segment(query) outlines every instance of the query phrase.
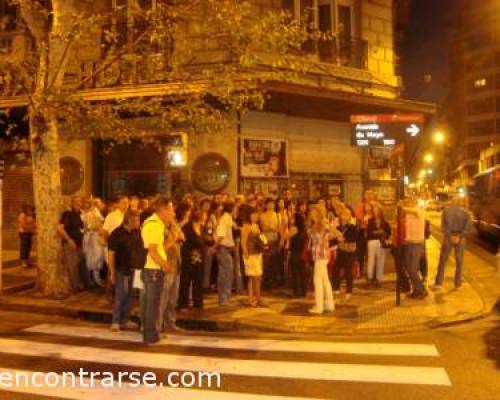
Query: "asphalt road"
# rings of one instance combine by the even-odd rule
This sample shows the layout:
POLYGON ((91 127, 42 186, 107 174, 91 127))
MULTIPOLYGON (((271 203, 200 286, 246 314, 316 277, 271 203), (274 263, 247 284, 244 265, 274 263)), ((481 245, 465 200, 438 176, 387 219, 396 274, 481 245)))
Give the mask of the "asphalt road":
POLYGON ((169 389, 157 386, 154 390, 124 388, 80 390, 59 387, 55 389, 24 387, 6 390, 0 388, 0 400, 27 399, 118 399, 122 400, 175 399, 214 399, 277 400, 283 398, 405 400, 481 399, 490 400, 500 399, 500 315, 494 315, 488 319, 455 327, 401 336, 331 338, 325 337, 241 334, 180 333, 181 337, 172 336, 159 346, 145 347, 139 341, 138 333, 111 334, 106 326, 57 317, 18 313, 0 312, 0 382, 15 370, 65 373, 83 368, 87 371, 118 372, 142 372, 153 371, 164 380, 165 375, 174 370, 210 370, 221 372, 221 387, 217 389, 169 389))

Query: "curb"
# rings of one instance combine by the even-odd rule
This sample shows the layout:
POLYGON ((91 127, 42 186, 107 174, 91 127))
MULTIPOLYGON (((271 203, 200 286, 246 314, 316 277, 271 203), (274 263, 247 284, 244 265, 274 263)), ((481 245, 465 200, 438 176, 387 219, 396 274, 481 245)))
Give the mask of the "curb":
MULTIPOLYGON (((372 329, 368 328, 362 329, 340 327, 336 330, 312 329, 307 330, 272 327, 266 324, 259 324, 258 322, 239 320, 225 321, 221 321, 206 319, 192 319, 179 317, 176 322, 180 327, 189 331, 224 332, 255 332, 275 334, 325 335, 334 336, 338 336, 355 335, 360 336, 373 335, 378 336, 414 333, 432 329, 445 328, 482 319, 486 316, 481 312, 460 319, 445 321, 438 321, 434 320, 415 325, 396 328, 382 329, 372 329)), ((111 323, 111 312, 99 310, 82 310, 71 308, 31 304, 21 304, 0 298, 0 304, 5 311, 14 311, 30 313, 40 313, 48 315, 66 317, 101 323, 111 323)))
MULTIPOLYGON (((487 302, 476 280, 466 272, 464 270, 463 275, 464 279, 473 289, 476 293, 480 299, 482 303, 482 310, 470 318, 460 321, 456 323, 451 322, 447 322, 443 323, 443 327, 452 326, 457 325, 461 323, 470 322, 486 318, 493 313, 494 307, 489 311, 486 306, 487 302)), ((441 244, 443 234, 439 231, 439 227, 431 223, 431 227, 438 229, 439 234, 433 233, 432 236, 435 240, 441 244)), ((452 263, 455 265, 455 261, 453 257, 450 257, 452 263)))
POLYGON ((6 287, 2 289, 2 294, 5 295, 10 295, 27 290, 33 289, 36 285, 36 282, 33 280, 18 285, 6 287))

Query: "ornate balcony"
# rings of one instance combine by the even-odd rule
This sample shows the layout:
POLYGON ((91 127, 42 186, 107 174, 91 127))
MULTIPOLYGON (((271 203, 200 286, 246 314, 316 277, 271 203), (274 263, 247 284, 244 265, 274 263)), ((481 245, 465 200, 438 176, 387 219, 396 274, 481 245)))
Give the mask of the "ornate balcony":
POLYGON ((31 38, 28 34, 23 31, 9 31, 7 32, 0 32, 0 57, 2 56, 15 54, 20 57, 25 57, 29 51, 31 51, 33 42, 31 38))
POLYGON ((309 55, 316 56, 320 62, 328 63, 346 67, 350 67, 360 69, 368 69, 368 42, 365 40, 346 36, 344 37, 340 36, 335 38, 326 40, 310 41, 304 46, 304 54, 309 55))

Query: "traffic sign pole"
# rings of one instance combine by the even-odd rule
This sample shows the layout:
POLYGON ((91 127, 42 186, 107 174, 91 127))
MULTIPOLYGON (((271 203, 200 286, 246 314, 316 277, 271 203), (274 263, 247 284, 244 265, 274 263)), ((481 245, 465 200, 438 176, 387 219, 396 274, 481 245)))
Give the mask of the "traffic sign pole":
POLYGON ((396 194, 397 207, 396 216, 397 220, 396 225, 398 240, 396 251, 396 305, 400 307, 401 301, 401 291, 404 259, 403 255, 402 236, 402 211, 400 203, 404 196, 405 156, 407 156, 410 143, 420 137, 424 129, 425 121, 425 116, 422 114, 408 114, 396 113, 394 114, 351 115, 350 119, 351 127, 351 144, 360 148, 369 147, 394 147, 393 154, 396 164, 395 170, 396 185, 397 183, 396 194))
POLYGON ((405 174, 404 167, 404 153, 399 152, 397 155, 397 210, 396 214, 397 222, 396 221, 397 237, 396 262, 396 306, 400 306, 401 304, 402 269, 403 261, 402 232, 402 209, 400 203, 404 195, 404 189, 402 182, 405 174))

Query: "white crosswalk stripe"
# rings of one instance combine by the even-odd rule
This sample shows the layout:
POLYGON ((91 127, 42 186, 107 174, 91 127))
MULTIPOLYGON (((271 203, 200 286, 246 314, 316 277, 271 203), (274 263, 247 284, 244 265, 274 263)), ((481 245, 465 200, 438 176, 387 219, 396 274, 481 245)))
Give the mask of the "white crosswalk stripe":
MULTIPOLYGON (((194 399, 213 400, 288 400, 292 398, 281 396, 261 395, 215 391, 193 389, 173 388, 164 386, 151 388, 143 386, 137 387, 132 387, 125 385, 121 387, 106 387, 96 384, 91 387, 89 381, 85 380, 82 385, 75 387, 39 387, 33 386, 27 387, 22 385, 17 387, 10 387, 7 391, 18 393, 27 393, 35 395, 74 400, 153 400, 190 400, 194 399)), ((4 369, 0 368, 0 377, 4 374, 23 376, 26 374, 30 382, 34 373, 30 371, 11 369, 4 369)), ((35 379, 36 382, 43 382, 45 378, 48 374, 44 373, 35 379)), ((293 400, 312 400, 309 398, 293 397, 293 400)), ((3 390, 0 385, 0 392, 3 390)))
MULTIPOLYGON (((438 357, 439 353, 434 345, 422 344, 376 343, 355 343, 285 340, 243 339, 223 338, 199 336, 170 335, 167 339, 162 340, 161 344, 168 344, 186 347, 205 347, 223 349, 282 352, 324 353, 393 356, 403 356, 438 357)), ((108 330, 85 327, 72 327, 70 333, 67 326, 54 324, 43 324, 26 329, 27 332, 55 335, 69 335, 74 337, 89 338, 117 341, 126 341, 140 343, 142 338, 137 332, 124 331, 116 333, 108 330)))
MULTIPOLYGON (((452 386, 449 377, 444 367, 423 366, 422 356, 430 360, 440 356, 434 345, 389 343, 304 341, 290 340, 247 339, 223 337, 171 335, 161 345, 195 349, 186 354, 171 353, 168 347, 160 347, 155 352, 143 352, 132 347, 140 342, 140 334, 132 332, 111 333, 108 329, 45 324, 24 330, 32 334, 49 335, 50 342, 27 338, 20 339, 0 338, 0 378, 3 372, 14 371, 2 366, 2 353, 6 355, 63 361, 76 365, 97 363, 112 366, 116 369, 130 369, 203 372, 217 372, 223 377, 272 379, 276 378, 307 382, 320 381, 332 384, 336 382, 362 382, 376 384, 430 385, 446 387, 452 386), (99 347, 60 343, 62 338, 75 338, 86 343, 86 339, 105 342, 99 347), (351 357, 351 362, 308 361, 304 359, 319 356, 351 357), (230 350, 242 350, 256 352, 254 360, 232 355, 230 350), (118 341, 134 343, 126 350, 109 348, 109 344, 118 341), (196 349, 217 349, 217 356, 196 355, 196 349), (352 357, 370 356, 370 363, 352 363, 352 357), (386 364, 382 362, 372 363, 378 357, 385 359, 395 357, 399 361, 386 364), (289 360, 287 354, 301 353, 300 361, 289 360), (418 366, 412 366, 412 360, 419 360, 418 366), (404 365, 400 365, 398 356, 404 359, 404 365)), ((22 386, 8 390, 37 395, 41 394, 58 398, 94 400, 105 398, 112 400, 118 397, 122 400, 137 399, 153 400, 166 398, 173 399, 202 398, 257 400, 263 399, 280 400, 288 397, 242 393, 186 389, 175 389, 164 386, 152 390, 146 387, 126 387, 107 389, 102 388, 90 390, 84 387, 74 389, 62 387, 47 389, 22 386)), ((0 386, 0 392, 5 389, 0 386)))

